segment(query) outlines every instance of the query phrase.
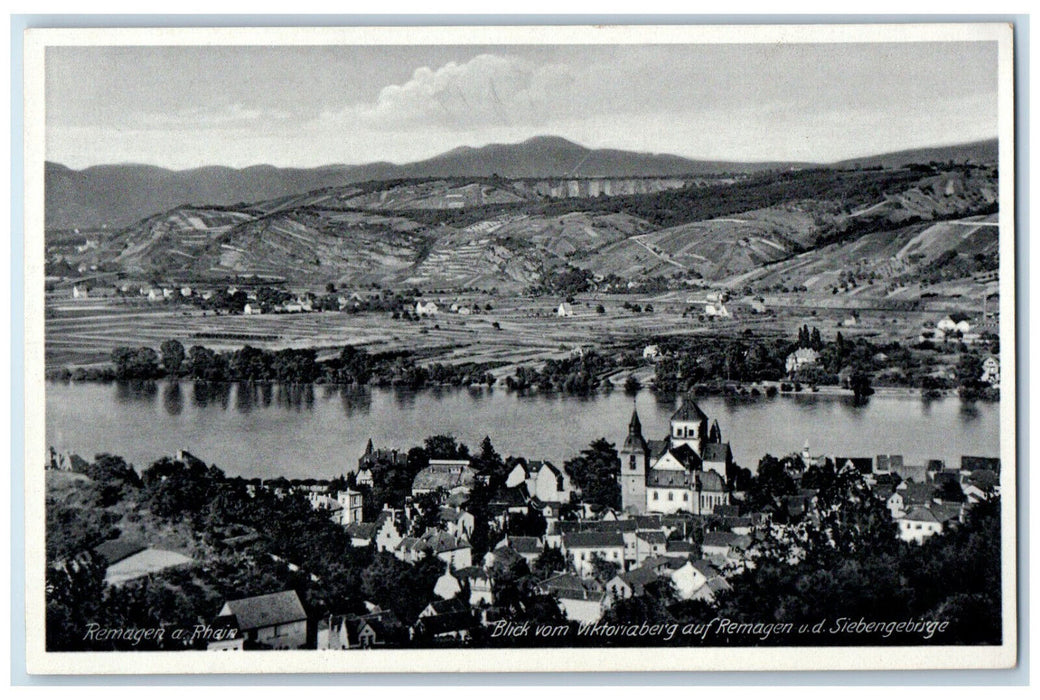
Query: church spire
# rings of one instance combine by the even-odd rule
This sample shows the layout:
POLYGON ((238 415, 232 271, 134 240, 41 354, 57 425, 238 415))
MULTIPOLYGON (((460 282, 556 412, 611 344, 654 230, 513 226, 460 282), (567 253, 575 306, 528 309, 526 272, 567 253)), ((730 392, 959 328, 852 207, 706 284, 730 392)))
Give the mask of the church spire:
POLYGON ((708 437, 708 443, 721 444, 722 440, 721 434, 721 430, 718 424, 717 420, 714 420, 711 426, 708 437))
POLYGON ((369 438, 365 450, 364 455, 370 455, 374 452, 374 448, 373 443, 371 438, 369 438))
POLYGON ((641 429, 641 423, 636 409, 634 405, 629 425, 629 435, 634 437, 637 436, 641 437, 642 434, 641 429))

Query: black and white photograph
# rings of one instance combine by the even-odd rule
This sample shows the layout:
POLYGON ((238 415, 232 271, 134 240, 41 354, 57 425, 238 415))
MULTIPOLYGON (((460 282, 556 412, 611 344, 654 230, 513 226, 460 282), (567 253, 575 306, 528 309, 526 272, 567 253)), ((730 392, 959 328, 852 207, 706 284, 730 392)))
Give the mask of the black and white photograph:
POLYGON ((26 587, 29 666, 46 673, 1010 668, 1017 655, 1014 137, 1011 27, 1005 24, 29 30, 26 35, 26 587))

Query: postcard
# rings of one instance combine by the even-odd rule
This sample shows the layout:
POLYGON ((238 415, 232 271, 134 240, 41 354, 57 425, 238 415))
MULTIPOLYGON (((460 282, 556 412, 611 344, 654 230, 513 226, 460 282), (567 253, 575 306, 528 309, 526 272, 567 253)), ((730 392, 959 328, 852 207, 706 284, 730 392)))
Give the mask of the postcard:
POLYGON ((993 24, 36 29, 25 32, 25 579, 29 674, 1006 669, 1017 664, 1015 228, 1012 26, 993 24))

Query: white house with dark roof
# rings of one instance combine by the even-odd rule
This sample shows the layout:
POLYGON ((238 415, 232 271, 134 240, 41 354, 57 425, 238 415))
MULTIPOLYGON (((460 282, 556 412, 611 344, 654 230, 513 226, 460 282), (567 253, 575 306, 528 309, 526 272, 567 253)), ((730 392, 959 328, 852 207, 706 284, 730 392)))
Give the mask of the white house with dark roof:
POLYGON ((620 532, 604 532, 589 531, 585 532, 565 533, 562 538, 562 552, 581 577, 591 577, 594 571, 593 562, 596 557, 615 564, 620 568, 624 568, 625 552, 624 538, 620 532))
POLYGON ((787 356, 785 364, 786 371, 789 375, 793 374, 807 366, 814 366, 818 361, 819 357, 819 353, 815 350, 811 348, 799 348, 787 356))
POLYGON ((914 542, 921 544, 929 537, 943 532, 943 523, 928 506, 912 506, 901 517, 897 518, 898 532, 900 539, 909 542, 914 542))
POLYGON ((227 601, 218 614, 213 627, 233 625, 247 644, 274 649, 303 649, 308 643, 308 616, 296 591, 288 590, 275 593, 227 601))
POLYGON ((424 302, 420 300, 416 303, 415 314, 420 317, 438 316, 439 310, 438 305, 433 301, 424 302))

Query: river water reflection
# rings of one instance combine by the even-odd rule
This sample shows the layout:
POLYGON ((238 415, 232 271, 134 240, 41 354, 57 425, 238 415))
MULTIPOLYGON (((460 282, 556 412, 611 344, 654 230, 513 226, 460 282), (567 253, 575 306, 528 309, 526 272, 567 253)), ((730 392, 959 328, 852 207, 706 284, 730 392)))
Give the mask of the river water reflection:
MULTIPOLYGON (((432 434, 451 433, 473 448, 488 434, 500 453, 563 462, 600 436, 616 444, 624 440, 634 398, 618 390, 586 397, 520 395, 501 389, 426 389, 419 392, 395 389, 174 382, 54 383, 46 383, 47 444, 89 458, 100 451, 123 455, 140 469, 160 457, 184 449, 236 476, 330 477, 352 470, 370 437, 378 447, 410 448, 432 434)), ((999 404, 961 402, 956 396, 927 402, 915 397, 873 396, 866 405, 856 407, 848 397, 806 394, 794 397, 756 398, 705 397, 697 400, 710 419, 717 419, 738 463, 753 469, 762 455, 799 451, 808 439, 812 453, 869 456, 884 453, 902 453, 911 464, 935 457, 957 464, 962 454, 999 456, 999 404)), ((677 400, 642 391, 635 398, 646 438, 663 438, 677 400)))

